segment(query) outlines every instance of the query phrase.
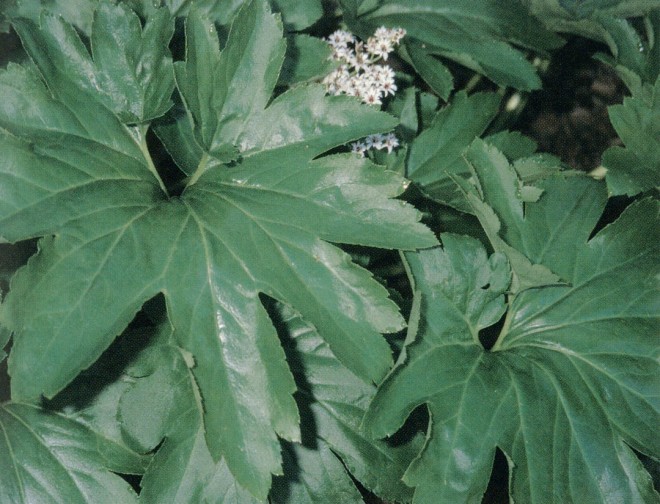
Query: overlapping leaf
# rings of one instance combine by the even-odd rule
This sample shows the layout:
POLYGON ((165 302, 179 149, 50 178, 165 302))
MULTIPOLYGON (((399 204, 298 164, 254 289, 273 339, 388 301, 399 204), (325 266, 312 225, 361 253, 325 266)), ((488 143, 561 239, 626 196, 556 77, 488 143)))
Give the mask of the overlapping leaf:
MULTIPOLYGON (((39 72, 15 65, 0 74, 3 98, 0 108, 0 235, 9 242, 42 235, 40 251, 16 277, 2 310, 2 321, 16 333, 10 361, 13 397, 25 400, 54 395, 101 354, 147 299, 164 292, 178 345, 195 356, 193 372, 203 395, 206 442, 214 459, 224 458, 236 479, 258 497, 264 497, 270 485, 270 474, 281 472, 278 436, 298 440, 298 413, 291 395, 295 387, 272 325, 259 299, 260 292, 295 306, 322 333, 337 356, 361 377, 377 380, 385 374, 390 360, 389 348, 378 332, 399 331, 404 322, 384 289, 329 241, 408 249, 432 245, 436 239, 417 221, 420 215, 402 202, 393 200, 407 185, 399 176, 349 155, 313 159, 331 148, 393 126, 391 118, 345 97, 326 98, 320 86, 301 87, 270 101, 282 60, 281 26, 263 1, 254 0, 241 7, 222 53, 211 24, 195 11, 188 17, 186 58, 177 71, 177 83, 193 122, 200 161, 181 197, 168 198, 147 153, 145 124, 131 126, 129 100, 121 101, 135 86, 119 86, 125 74, 113 72, 103 58, 91 58, 75 31, 61 19, 45 13, 39 26, 28 20, 16 20, 15 25, 39 72), (121 99, 108 101, 109 88, 118 92, 121 99)), ((132 13, 103 2, 95 23, 111 22, 128 27, 132 13)), ((162 67, 151 60, 154 76, 134 81, 139 89, 160 85, 162 67)), ((150 92, 144 110, 161 111, 165 95, 150 92)), ((167 54, 144 49, 145 58, 167 58, 167 54)), ((115 38, 105 38, 103 44, 121 43, 115 38)))
MULTIPOLYGON (((104 438, 84 425, 58 414, 45 411, 35 406, 16 403, 4 403, 0 409, 0 502, 23 504, 38 502, 68 503, 89 502, 104 504, 124 503, 128 504, 137 502, 137 496, 126 481, 110 471, 102 452, 105 442, 104 438)), ((121 471, 122 467, 114 467, 113 470, 121 471)))
POLYGON ((469 166, 463 158, 463 153, 475 138, 482 134, 498 112, 500 99, 495 93, 477 93, 470 96, 463 92, 456 94, 452 102, 437 113, 431 125, 420 134, 412 143, 407 164, 407 176, 419 185, 425 193, 435 200, 462 210, 468 209, 451 175, 469 176, 469 166))
POLYGON ((643 40, 628 21, 601 17, 600 22, 607 31, 607 38, 613 57, 600 54, 600 58, 613 66, 632 93, 632 97, 625 97, 623 104, 611 106, 608 110, 611 122, 626 148, 615 146, 608 149, 603 155, 602 165, 607 169, 607 181, 610 192, 615 195, 625 194, 632 195, 660 186, 660 79, 660 9, 647 16, 647 40, 643 40))
POLYGON ((544 190, 537 202, 526 204, 523 222, 512 216, 502 196, 514 190, 509 176, 500 176, 497 162, 475 165, 485 203, 490 203, 503 224, 499 234, 536 264, 542 264, 558 274, 568 285, 552 285, 507 295, 512 271, 500 252, 488 258, 484 246, 472 238, 443 234, 443 248, 406 254, 417 290, 421 291, 421 319, 416 339, 406 347, 406 359, 384 382, 370 408, 366 422, 374 436, 392 435, 417 405, 427 403, 432 419, 431 435, 423 451, 406 472, 403 480, 416 487, 414 502, 471 502, 479 500, 486 489, 496 446, 505 452, 510 462, 512 499, 523 502, 658 502, 653 483, 630 447, 656 458, 660 456, 656 427, 660 419, 657 324, 658 304, 658 202, 646 199, 631 205, 618 220, 588 239, 606 201, 603 185, 583 177, 559 175, 538 184, 544 190), (490 352, 480 345, 480 331, 498 320, 503 310, 507 312, 497 341, 490 352))
POLYGON ((603 38, 603 28, 597 17, 604 16, 611 18, 621 18, 641 16, 659 8, 660 3, 656 0, 521 0, 528 7, 530 12, 552 30, 574 33, 593 38, 603 38))
POLYGON ((212 503, 245 504, 260 502, 238 484, 223 460, 215 462, 211 456, 204 438, 203 407, 190 367, 194 365, 193 357, 174 345, 171 327, 162 322, 155 330, 148 346, 139 353, 139 357, 124 371, 132 383, 123 390, 115 414, 125 439, 137 450, 143 452, 156 451, 141 480, 140 502, 147 504, 174 503, 178 504, 204 502, 212 503))
POLYGON ((607 169, 607 181, 610 192, 615 195, 622 194, 634 195, 640 192, 655 188, 660 187, 660 78, 658 78, 652 92, 650 103, 646 103, 640 98, 629 97, 625 98, 623 104, 609 107, 608 112, 612 123, 627 148, 612 147, 604 153, 602 163, 607 169))
MULTIPOLYGON (((524 54, 512 46, 543 51, 558 47, 563 42, 557 36, 545 29, 541 23, 529 15, 524 6, 517 1, 505 2, 494 0, 480 0, 467 2, 460 0, 438 2, 434 0, 384 0, 364 12, 357 12, 357 32, 363 35, 370 35, 377 26, 399 26, 406 29, 409 37, 422 44, 409 47, 414 51, 421 50, 428 55, 439 55, 453 60, 485 75, 496 83, 528 90, 540 87, 540 81, 532 64, 527 61, 524 54)), ((437 80, 436 73, 447 74, 446 70, 440 62, 425 58, 423 67, 418 63, 422 58, 421 53, 418 57, 412 57, 412 62, 432 86, 437 80)), ((344 2, 348 14, 356 15, 351 10, 351 2, 344 2)))
POLYGON ((421 436, 395 447, 381 441, 373 441, 363 434, 360 424, 369 403, 375 392, 375 386, 359 378, 340 363, 314 328, 286 306, 279 306, 278 310, 285 333, 285 350, 298 384, 297 397, 301 410, 302 446, 296 445, 290 448, 290 471, 274 482, 275 502, 305 503, 346 502, 362 502, 360 495, 347 473, 346 468, 364 486, 382 498, 397 502, 407 502, 412 492, 400 480, 405 469, 421 446, 421 436))

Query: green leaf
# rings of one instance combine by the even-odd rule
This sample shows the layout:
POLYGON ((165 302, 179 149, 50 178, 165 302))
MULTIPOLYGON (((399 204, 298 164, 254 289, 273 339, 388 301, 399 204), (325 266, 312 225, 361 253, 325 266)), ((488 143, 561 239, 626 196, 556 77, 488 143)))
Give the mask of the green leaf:
MULTIPOLYGON (((403 472, 421 446, 423 436, 413 437, 412 441, 394 447, 383 441, 374 441, 365 436, 360 425, 368 405, 377 390, 373 384, 358 377, 343 366, 314 328, 289 308, 279 305, 277 311, 286 330, 285 349, 298 385, 298 399, 303 432, 302 447, 293 446, 291 463, 300 474, 301 484, 295 482, 296 472, 288 473, 285 466, 285 475, 274 487, 275 495, 284 495, 288 490, 292 493, 286 501, 282 496, 277 502, 345 502, 338 497, 332 498, 336 491, 349 496, 359 496, 346 474, 346 469, 364 486, 384 499, 400 502, 409 501, 411 490, 401 482, 403 472), (309 492, 311 497, 298 499, 294 495, 302 495, 303 491, 309 492), (320 468, 325 468, 330 477, 321 475, 320 468), (328 486, 337 486, 328 494, 328 486), (312 453, 313 448, 319 449, 321 453, 312 453), (336 456, 327 450, 326 443, 336 456), (337 462, 340 457, 345 467, 337 462)), ((346 502, 361 502, 353 497, 346 497, 346 502)))
POLYGON ((543 264, 533 264, 528 257, 533 250, 527 242, 533 241, 538 234, 538 228, 543 229, 548 223, 532 221, 525 218, 523 203, 537 201, 543 192, 541 188, 534 186, 524 186, 514 169, 500 152, 477 138, 466 153, 466 158, 473 171, 476 188, 471 188, 469 183, 457 177, 453 179, 461 189, 468 203, 479 220, 494 250, 505 254, 510 262, 514 274, 510 290, 514 294, 530 288, 555 284, 561 282, 561 278, 543 264))
POLYGON ((347 473, 341 461, 322 440, 317 440, 314 448, 308 448, 302 445, 292 445, 285 447, 283 453, 285 474, 294 475, 288 478, 281 477, 274 479, 270 501, 275 504, 319 504, 329 502, 363 504, 363 500, 360 493, 347 473))
POLYGON ((166 324, 159 328, 160 334, 139 356, 126 371, 129 375, 134 375, 131 386, 123 391, 118 410, 124 435, 137 450, 148 451, 158 448, 141 481, 140 503, 174 503, 178 504, 204 502, 246 504, 257 502, 247 491, 238 485, 228 469, 224 459, 214 463, 204 438, 203 413, 202 402, 189 366, 193 364, 185 352, 172 345, 171 330, 166 324))
POLYGON ((500 151, 511 161, 531 156, 535 153, 538 147, 537 143, 529 137, 525 136, 521 132, 504 130, 488 136, 484 138, 484 141, 495 147, 500 151))
POLYGON ((626 147, 611 147, 604 153, 602 164, 608 169, 606 179, 610 193, 615 195, 626 194, 631 196, 647 190, 660 186, 660 78, 656 81, 651 104, 646 104, 641 98, 625 97, 622 105, 616 105, 609 107, 608 112, 613 125, 626 147))
POLYGON ((220 51, 215 25, 196 10, 192 10, 186 22, 186 60, 176 64, 177 83, 185 104, 194 119, 196 137, 200 145, 209 153, 221 156, 233 151, 248 122, 265 108, 271 97, 285 53, 285 43, 282 37, 282 26, 271 14, 264 2, 251 1, 244 4, 234 20, 224 49, 220 51))
POLYGON ((409 40, 405 44, 405 51, 413 67, 422 78, 439 97, 446 101, 454 87, 452 74, 447 67, 440 62, 441 61, 425 51, 425 45, 409 40))
POLYGON ((463 158, 464 152, 476 137, 482 134, 498 112, 500 97, 493 93, 476 93, 470 96, 463 92, 458 92, 450 103, 437 113, 431 125, 420 134, 411 144, 407 167, 407 176, 417 183, 427 195, 436 201, 464 211, 469 209, 451 177, 453 175, 470 176, 470 167, 463 158))
POLYGON ((7 13, 10 18, 28 18, 38 23, 42 11, 46 11, 56 16, 60 16, 69 23, 73 25, 87 35, 91 32, 94 11, 100 0, 7 0, 7 13))
POLYGON ((174 86, 171 58, 167 46, 173 32, 173 24, 166 10, 162 9, 156 12, 142 30, 139 18, 129 9, 102 1, 95 12, 91 40, 93 60, 74 29, 61 18, 45 12, 41 19, 41 27, 26 19, 15 19, 13 23, 26 49, 48 82, 52 92, 63 98, 66 93, 83 92, 85 96, 103 105, 128 124, 147 121, 163 114, 171 105, 170 99, 174 86), (71 85, 67 90, 63 84, 67 81, 71 85))
POLYGON ((577 229, 590 229, 604 205, 602 185, 587 179, 562 178, 545 182, 545 193, 537 203, 527 204, 529 219, 546 218, 551 227, 538 229, 535 262, 542 258, 569 280, 570 286, 550 286, 526 291, 505 303, 509 268, 499 252, 488 258, 482 245, 472 238, 442 234, 443 248, 406 254, 417 290, 421 291, 420 333, 406 348, 407 359, 383 382, 364 421, 374 436, 381 437, 394 433, 417 404, 427 404, 432 421, 428 442, 404 475, 405 482, 416 487, 414 503, 479 502, 487 486, 496 446, 503 450, 509 461, 511 499, 520 502, 572 502, 658 502, 659 496, 632 448, 657 459, 660 449, 656 428, 660 418, 657 327, 658 301, 658 203, 647 199, 630 206, 619 219, 590 240, 577 229), (499 338, 490 352, 479 344, 479 330, 495 322, 504 307, 508 311, 499 338), (572 227, 560 228, 565 216, 575 223, 572 227), (558 241, 553 234, 560 231, 566 237, 558 241), (580 186, 579 198, 570 188, 580 186), (571 244, 568 253, 564 241, 571 244))
POLYGON ((116 6, 102 1, 95 12, 91 41, 95 63, 100 69, 97 75, 100 85, 105 91, 107 105, 126 123, 148 121, 161 116, 172 106, 170 98, 174 89, 174 79, 172 61, 168 48, 168 44, 174 32, 174 23, 166 9, 159 9, 147 21, 143 29, 137 15, 121 4, 116 6))
POLYGON ((433 0, 384 0, 377 8, 358 18, 360 23, 358 32, 366 32, 382 25, 390 27, 400 26, 407 30, 408 36, 426 45, 425 53, 446 57, 485 75, 498 84, 526 90, 539 88, 541 83, 532 64, 527 61, 523 53, 513 48, 512 44, 520 47, 541 51, 552 49, 561 45, 562 40, 544 28, 542 24, 532 17, 518 1, 503 2, 495 0, 478 0, 469 2, 451 0, 440 3, 433 0))
POLYGON ((176 105, 168 113, 165 117, 160 120, 154 125, 153 130, 161 141, 163 145, 178 167, 182 172, 190 176, 194 174, 204 156, 204 151, 195 138, 195 134, 184 107, 176 105))
POLYGON ((126 481, 110 472, 100 451, 104 443, 104 439, 82 424, 58 414, 47 412, 34 406, 15 403, 0 404, 0 430, 3 434, 0 444, 0 501, 5 502, 19 503, 49 502, 66 504, 94 502, 112 504, 137 502, 137 497, 126 481))
POLYGON ((645 15, 658 7, 658 0, 522 0, 532 14, 546 25, 551 30, 571 33, 600 40, 604 39, 603 28, 597 17, 604 16, 614 18, 626 18, 645 15))
POLYGON ((324 40, 306 35, 295 35, 287 37, 287 49, 285 58, 279 78, 278 85, 284 85, 289 86, 300 83, 320 79, 334 70, 338 63, 330 58, 331 54, 330 46, 324 40))
POLYGON ((300 86, 268 103, 280 69, 282 49, 281 26, 262 1, 253 0, 241 8, 222 53, 211 24, 194 10, 187 21, 187 60, 177 69, 177 81, 194 122, 199 146, 186 159, 204 152, 181 197, 168 197, 151 161, 145 141, 147 126, 129 127, 103 105, 102 94, 87 78, 92 64, 72 27, 46 15, 42 29, 22 20, 18 26, 46 84, 34 72, 15 65, 0 75, 4 100, 0 110, 0 181, 0 235, 10 242, 41 235, 40 251, 14 278, 0 318, 16 334, 9 364, 13 399, 30 400, 54 396, 82 370, 88 368, 123 330, 146 301, 163 292, 177 345, 194 356, 193 373, 204 401, 204 435, 213 460, 224 460, 233 476, 258 499, 266 498, 272 474, 281 473, 279 438, 299 440, 298 411, 291 395, 296 388, 276 333, 259 297, 263 294, 292 305, 321 332, 335 354, 362 379, 378 381, 387 373, 391 350, 379 333, 398 331, 406 324, 384 288, 331 242, 404 249, 431 246, 437 241, 411 206, 395 199, 408 184, 402 177, 349 154, 320 157, 329 150, 372 133, 386 131, 395 125, 394 119, 348 97, 326 97, 321 86, 300 86), (242 155, 227 165, 222 163, 236 151, 242 155))
POLYGON ((304 3, 297 0, 271 0, 273 11, 281 13, 282 19, 285 26, 288 31, 299 31, 309 27, 321 18, 324 12, 321 0, 306 0, 304 3))

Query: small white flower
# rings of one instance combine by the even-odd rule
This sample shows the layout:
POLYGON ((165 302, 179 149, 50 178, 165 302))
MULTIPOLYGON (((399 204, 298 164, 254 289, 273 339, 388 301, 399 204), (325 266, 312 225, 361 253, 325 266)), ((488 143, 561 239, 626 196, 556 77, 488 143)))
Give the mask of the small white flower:
MULTIPOLYGON (((326 39, 332 50, 332 59, 342 64, 321 81, 329 95, 345 95, 357 97, 368 105, 381 105, 383 98, 394 95, 397 90, 394 70, 388 65, 377 64, 379 60, 387 61, 389 55, 400 42, 406 33, 404 29, 379 27, 372 36, 368 38, 366 44, 345 30, 337 30, 326 39)), ((351 151, 363 157, 369 149, 386 150, 389 153, 400 144, 393 132, 385 135, 369 135, 364 141, 351 143, 351 151)))
POLYGON ((390 132, 385 137, 384 142, 383 140, 383 145, 387 150, 388 154, 390 154, 394 148, 398 147, 399 143, 398 139, 394 133, 390 132))
POLYGON ((335 48, 342 47, 347 47, 347 45, 355 41, 355 37, 350 33, 346 31, 342 30, 337 30, 329 36, 327 40, 330 45, 335 48))
POLYGON ((351 144, 351 151, 359 155, 359 157, 364 157, 367 149, 365 143, 361 142, 358 141, 351 144))
POLYGON ((381 134, 374 134, 366 137, 364 143, 367 149, 373 148, 377 149, 381 149, 383 145, 383 141, 385 140, 385 136, 381 134))
POLYGON ((378 105, 382 104, 381 95, 380 91, 377 89, 372 87, 365 90, 365 92, 360 94, 361 97, 364 103, 371 105, 378 105))

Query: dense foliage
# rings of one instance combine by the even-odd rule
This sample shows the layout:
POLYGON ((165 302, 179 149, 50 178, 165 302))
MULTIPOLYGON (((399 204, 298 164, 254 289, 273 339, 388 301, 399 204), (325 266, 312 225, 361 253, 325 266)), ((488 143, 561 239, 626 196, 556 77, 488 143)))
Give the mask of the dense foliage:
POLYGON ((362 502, 364 498, 417 503, 480 502, 486 492, 497 453, 504 454, 510 497, 517 502, 660 502, 653 480, 660 456, 659 221, 660 149, 660 3, 655 0, 474 0, 197 0, 25 0, 2 2, 0 29, 18 35, 23 47, 0 72, 0 253, 20 257, 1 269, 7 285, 0 306, 0 357, 6 361, 11 395, 0 408, 0 502, 118 503, 283 503, 362 502), (539 71, 570 33, 604 43, 598 58, 613 67, 631 93, 608 113, 623 145, 608 148, 593 174, 576 171, 507 126, 507 119, 529 91, 542 87, 539 71), (613 218, 607 211, 613 197, 627 207, 613 218))

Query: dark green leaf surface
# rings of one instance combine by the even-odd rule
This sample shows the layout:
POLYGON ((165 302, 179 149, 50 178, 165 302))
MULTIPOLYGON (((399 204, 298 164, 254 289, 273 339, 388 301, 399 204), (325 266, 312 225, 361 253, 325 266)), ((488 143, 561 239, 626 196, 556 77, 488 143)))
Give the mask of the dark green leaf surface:
POLYGON ((14 403, 4 403, 0 409, 0 502, 27 504, 42 502, 65 504, 94 502, 99 504, 136 503, 138 498, 125 480, 110 472, 101 453, 103 439, 85 426, 58 414, 46 412, 34 406, 14 403))
POLYGON ((91 32, 94 11, 100 0, 7 0, 7 12, 11 18, 23 17, 38 22, 43 11, 46 11, 56 16, 60 16, 87 35, 91 32))
POLYGON ((171 57, 169 53, 168 45, 174 30, 174 23, 166 9, 159 9, 149 18, 143 29, 137 15, 124 6, 101 2, 95 13, 91 42, 95 62, 99 68, 97 75, 99 85, 105 90, 107 106, 127 123, 148 121, 164 114, 172 105, 170 98, 174 89, 174 77, 171 57))
MULTIPOLYGON (((434 245, 436 239, 418 222, 420 215, 404 202, 393 200, 408 184, 399 176, 349 154, 315 159, 328 150, 371 133, 386 131, 395 124, 392 118, 346 97, 325 97, 321 86, 299 87, 280 96, 265 109, 278 76, 283 48, 280 25, 260 0, 245 3, 221 53, 211 24, 195 11, 187 21, 187 58, 176 75, 201 147, 186 157, 202 156, 181 197, 168 198, 147 154, 144 127, 128 127, 107 106, 105 91, 94 86, 90 77, 106 71, 100 60, 92 62, 74 30, 59 19, 46 15, 41 28, 28 21, 17 21, 17 27, 46 84, 33 71, 15 65, 0 74, 3 96, 0 112, 0 189, 0 236, 10 241, 41 235, 40 251, 15 278, 0 317, 16 334, 9 365, 14 399, 35 400, 42 394, 52 398, 83 369, 89 367, 127 325, 145 301, 163 292, 178 345, 195 356, 193 372, 204 400, 204 432, 213 460, 224 459, 235 478, 260 499, 268 493, 271 473, 281 472, 279 436, 291 440, 299 439, 298 412, 291 394, 296 389, 273 326, 259 299, 260 292, 295 306, 324 336, 340 360, 366 380, 379 380, 387 372, 391 351, 379 333, 399 331, 405 323, 384 288, 329 241, 405 249, 434 245), (233 166, 222 166, 222 160, 238 152, 242 155, 233 166)), ((103 5, 119 17, 128 11, 103 5)))
POLYGON ((316 440, 314 447, 310 448, 300 445, 291 445, 285 448, 283 455, 285 474, 292 476, 274 479, 270 500, 274 504, 318 504, 332 502, 351 504, 360 504, 364 502, 361 496, 340 460, 323 440, 316 440))
MULTIPOLYGON (((107 2, 100 2, 94 16, 94 27, 91 39, 93 61, 74 29, 61 18, 46 12, 41 16, 41 27, 26 19, 15 19, 14 24, 25 47, 49 83, 50 90, 63 100, 67 93, 82 95, 103 105, 127 123, 136 123, 152 119, 161 115, 171 106, 170 99, 174 86, 171 58, 167 46, 174 30, 167 10, 160 9, 147 22, 142 30, 138 16, 125 7, 112 5, 107 2), (66 81, 71 85, 67 88, 63 87, 66 81)), ((82 99, 78 107, 84 107, 86 100, 82 99)))
POLYGON ((441 63, 439 59, 430 54, 425 51, 425 45, 413 40, 408 40, 405 44, 405 52, 415 70, 437 95, 441 98, 446 101, 454 87, 453 76, 447 67, 441 63))
POLYGON ((415 438, 410 442, 394 447, 382 441, 373 441, 363 434, 360 424, 370 401, 375 393, 375 386, 347 370, 335 356, 314 328, 285 306, 280 306, 278 311, 285 326, 290 346, 286 344, 287 356, 297 381, 299 392, 297 396, 300 405, 303 448, 294 448, 302 480, 302 486, 295 484, 295 473, 287 474, 285 469, 286 480, 278 485, 281 494, 288 485, 296 492, 307 492, 310 496, 304 500, 289 497, 288 501, 277 501, 295 503, 310 502, 317 503, 346 501, 329 498, 336 491, 343 492, 348 502, 354 502, 355 486, 351 493, 342 482, 346 480, 346 469, 368 489, 384 499, 395 501, 409 501, 411 490, 400 481, 403 472, 421 446, 421 439, 415 438), (324 497, 329 481, 340 482, 335 490, 324 497), (329 447, 343 462, 347 469, 337 464, 338 460, 326 447, 326 442, 329 447), (318 445, 321 453, 313 454, 310 450, 318 445), (323 467, 331 476, 321 476, 323 467), (319 467, 310 468, 308 464, 315 464, 319 467))
POLYGON ((310 26, 322 17, 324 12, 321 0, 306 0, 302 2, 298 0, 271 0, 271 4, 274 12, 281 13, 282 20, 287 30, 292 31, 300 31, 310 26))
POLYGON ((384 381, 365 420, 374 435, 381 437, 395 432, 415 406, 427 403, 432 417, 432 430, 425 448, 408 469, 403 480, 416 487, 414 503, 478 502, 486 489, 496 446, 502 449, 510 461, 512 500, 533 503, 554 502, 659 502, 650 478, 630 447, 657 458, 660 454, 656 428, 660 419, 657 324, 658 304, 658 203, 647 199, 634 204, 615 222, 587 241, 604 205, 603 186, 588 179, 559 177, 542 182, 544 193, 536 203, 526 204, 525 219, 537 229, 522 236, 518 243, 533 262, 546 265, 569 281, 569 285, 543 287, 506 297, 508 268, 500 253, 487 258, 483 245, 471 238, 442 234, 443 248, 406 254, 415 284, 421 292, 421 322, 416 340, 407 346, 407 360, 384 381), (493 323, 506 306, 507 314, 497 342, 489 352, 479 344, 479 329, 493 323))
POLYGON ((513 274, 510 290, 514 294, 530 288, 560 283, 561 279, 552 271, 542 264, 535 264, 528 259, 533 253, 533 248, 528 242, 536 241, 539 229, 547 229, 547 222, 537 222, 525 217, 523 202, 536 202, 543 193, 543 188, 524 184, 513 167, 499 151, 480 140, 476 139, 467 151, 465 156, 471 167, 476 186, 472 189, 467 181, 454 177, 455 182, 461 188, 468 203, 479 220, 495 251, 505 254, 510 262, 513 274))
POLYGON ((214 463, 204 438, 203 409, 200 396, 190 369, 193 364, 192 356, 172 345, 171 329, 165 325, 159 329, 160 334, 127 370, 128 376, 133 375, 132 384, 121 396, 118 413, 124 435, 128 441, 141 451, 157 450, 141 481, 140 502, 147 504, 179 504, 205 502, 211 503, 244 504, 259 502, 238 484, 228 469, 224 460, 214 463))
POLYGON ((287 50, 286 55, 279 79, 278 85, 289 85, 315 80, 319 80, 334 70, 339 63, 330 59, 331 53, 330 46, 324 40, 306 35, 294 35, 287 38, 287 50))
POLYGON ((614 18, 624 18, 644 15, 660 7, 660 2, 656 0, 528 0, 522 0, 522 3, 528 6, 530 12, 550 29, 556 31, 572 33, 597 39, 604 39, 603 27, 597 18, 603 16, 614 18))
POLYGON ((425 44, 425 53, 439 55, 453 60, 485 75, 498 84, 528 90, 540 87, 540 81, 532 64, 527 61, 523 53, 513 48, 511 44, 525 48, 543 51, 561 46, 561 39, 544 28, 542 24, 529 15, 524 6, 517 1, 502 2, 497 0, 475 0, 468 2, 461 0, 447 0, 440 2, 433 0, 386 0, 379 3, 378 7, 359 17, 360 31, 365 32, 383 25, 390 27, 400 26, 406 29, 409 37, 425 44))
POLYGON ((611 122, 627 148, 612 147, 604 153, 602 163, 607 169, 607 182, 610 193, 616 195, 625 194, 632 195, 660 186, 660 77, 656 82, 650 104, 645 103, 641 98, 625 97, 622 105, 611 106, 608 110, 611 122))
POLYGON ((271 97, 285 53, 285 42, 282 38, 282 27, 273 17, 264 2, 251 1, 242 6, 234 20, 225 48, 220 51, 215 25, 196 10, 191 11, 186 23, 186 63, 177 63, 177 83, 185 103, 194 119, 196 136, 201 146, 211 153, 225 155, 237 145, 247 123, 264 109, 271 97))
POLYGON ((439 202, 461 210, 469 210, 465 201, 451 175, 470 176, 470 169, 462 155, 474 139, 482 134, 499 110, 500 97, 493 93, 477 93, 470 96, 463 92, 458 92, 450 103, 437 113, 431 125, 420 134, 412 143, 407 165, 407 176, 417 183, 427 195, 439 202))

